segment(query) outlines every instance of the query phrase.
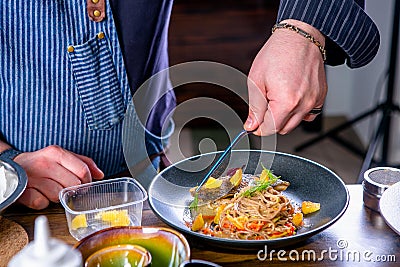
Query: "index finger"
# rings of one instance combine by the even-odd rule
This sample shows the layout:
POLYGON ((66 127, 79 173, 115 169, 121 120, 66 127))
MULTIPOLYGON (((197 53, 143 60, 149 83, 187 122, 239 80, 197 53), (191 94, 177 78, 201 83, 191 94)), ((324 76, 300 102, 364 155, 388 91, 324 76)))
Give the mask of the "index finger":
POLYGON ((82 160, 74 154, 67 151, 63 150, 59 158, 58 163, 62 166, 68 170, 78 178, 83 183, 88 183, 92 181, 92 176, 89 168, 87 164, 82 160))
POLYGON ((257 131, 260 135, 264 136, 278 133, 285 134, 281 132, 284 128, 286 124, 294 114, 294 111, 288 108, 287 106, 272 100, 269 102, 268 109, 265 113, 263 120, 259 127, 257 131))

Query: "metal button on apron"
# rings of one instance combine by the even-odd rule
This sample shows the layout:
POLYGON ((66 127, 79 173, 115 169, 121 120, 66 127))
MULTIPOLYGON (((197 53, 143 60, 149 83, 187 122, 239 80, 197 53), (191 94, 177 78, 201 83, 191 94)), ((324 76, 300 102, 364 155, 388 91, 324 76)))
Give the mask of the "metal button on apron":
POLYGON ((95 10, 93 13, 93 14, 95 17, 99 17, 101 14, 102 13, 98 10, 95 10))
POLYGON ((98 39, 103 39, 105 36, 104 32, 101 32, 97 34, 98 39))

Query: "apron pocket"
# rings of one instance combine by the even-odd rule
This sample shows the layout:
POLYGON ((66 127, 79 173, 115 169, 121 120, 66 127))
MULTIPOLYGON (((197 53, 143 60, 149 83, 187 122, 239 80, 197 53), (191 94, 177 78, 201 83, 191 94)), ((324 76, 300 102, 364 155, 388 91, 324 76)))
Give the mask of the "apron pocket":
POLYGON ((89 129, 94 130, 107 130, 112 128, 122 120, 125 112, 123 97, 121 92, 117 74, 107 42, 105 34, 101 32, 95 37, 83 44, 68 46, 68 52, 69 58, 72 65, 72 69, 76 85, 89 129))

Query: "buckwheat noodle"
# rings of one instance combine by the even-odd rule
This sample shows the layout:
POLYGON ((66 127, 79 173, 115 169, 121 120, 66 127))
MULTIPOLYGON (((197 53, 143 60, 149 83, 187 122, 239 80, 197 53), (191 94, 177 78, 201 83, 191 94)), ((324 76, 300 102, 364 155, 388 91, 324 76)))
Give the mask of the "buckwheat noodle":
MULTIPOLYGON (((218 223, 214 226, 212 230, 215 236, 224 237, 234 239, 246 239, 250 240, 271 239, 294 234, 294 227, 291 221, 294 209, 288 198, 271 186, 263 190, 254 193, 250 196, 244 196, 243 192, 249 188, 244 188, 235 194, 234 198, 217 200, 211 204, 211 208, 223 207, 218 223)), ((212 223, 206 226, 212 228, 212 223)))

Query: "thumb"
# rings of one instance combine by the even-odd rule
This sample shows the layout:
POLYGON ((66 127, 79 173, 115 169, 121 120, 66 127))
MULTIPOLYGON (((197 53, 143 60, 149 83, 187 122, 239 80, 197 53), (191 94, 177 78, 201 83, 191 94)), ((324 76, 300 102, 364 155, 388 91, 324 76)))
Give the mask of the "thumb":
POLYGON ((257 129, 259 125, 254 114, 250 109, 249 112, 249 113, 247 118, 244 124, 244 129, 247 131, 253 131, 257 129))
POLYGON ((17 202, 30 208, 33 209, 39 210, 44 209, 49 205, 50 201, 40 192, 37 189, 33 188, 26 188, 22 194, 17 201, 17 202))

